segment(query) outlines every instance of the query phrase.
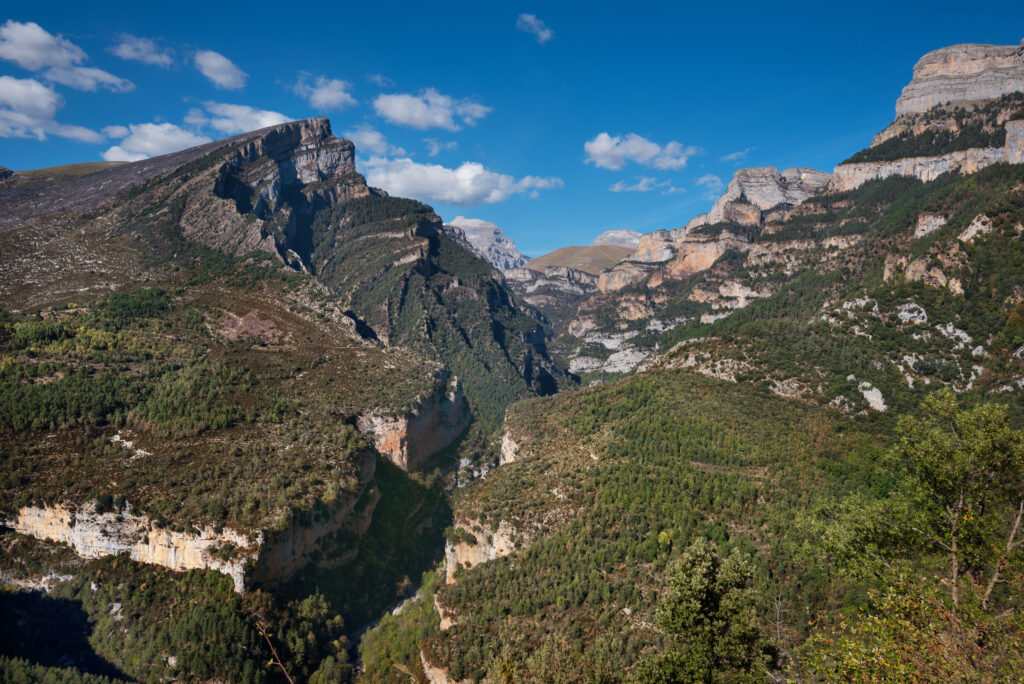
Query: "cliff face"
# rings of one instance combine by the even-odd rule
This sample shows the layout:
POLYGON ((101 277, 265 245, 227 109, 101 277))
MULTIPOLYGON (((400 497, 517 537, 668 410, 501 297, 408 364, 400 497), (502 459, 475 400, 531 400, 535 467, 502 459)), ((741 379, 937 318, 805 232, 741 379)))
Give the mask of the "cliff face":
POLYGON ((730 221, 747 225, 758 225, 761 221, 761 212, 781 204, 798 205, 810 197, 824 190, 831 176, 827 173, 807 168, 789 168, 780 173, 776 167, 745 168, 737 171, 721 197, 717 200, 708 214, 705 223, 712 224, 730 221))
MULTIPOLYGON (((128 554, 132 560, 161 566, 177 571, 200 569, 215 570, 231 577, 237 591, 243 591, 254 584, 277 581, 286 578, 308 563, 319 547, 322 538, 349 524, 349 514, 359 498, 355 493, 340 497, 325 513, 312 520, 293 519, 284 529, 246 533, 228 528, 217 529, 208 525, 191 532, 181 532, 159 527, 149 517, 134 513, 130 507, 120 511, 97 512, 93 503, 77 506, 59 503, 21 508, 14 518, 5 522, 6 526, 21 534, 65 544, 82 557, 95 558, 109 555, 128 554)), ((376 458, 368 451, 361 456, 360 481, 367 482, 373 477, 376 458)))
POLYGON ((404 415, 390 416, 373 413, 360 417, 358 421, 359 429, 372 435, 377 450, 395 465, 407 472, 415 470, 433 455, 445 448, 465 431, 471 419, 471 415, 458 380, 454 378, 447 384, 447 392, 443 385, 418 401, 404 415))
POLYGON ((513 541, 515 531, 508 523, 501 521, 496 532, 475 522, 457 522, 456 529, 472 535, 476 542, 462 541, 447 544, 445 548, 446 583, 450 584, 455 582, 456 571, 460 568, 468 570, 482 563, 511 554, 515 548, 513 541))
POLYGON ((249 140, 230 153, 211 175, 207 192, 193 193, 186 204, 180 223, 184 236, 211 247, 239 255, 256 248, 274 253, 297 266, 306 267, 309 261, 309 238, 304 233, 318 210, 371 194, 362 176, 356 173, 353 143, 333 136, 327 119, 322 117, 283 124, 249 140))
POLYGON ((996 98, 1006 94, 1024 90, 1024 41, 1018 46, 1005 46, 974 44, 955 45, 930 52, 923 56, 914 67, 912 81, 904 88, 896 106, 897 115, 924 112, 940 104, 966 102, 996 98))
POLYGON ((79 555, 92 558, 127 553, 133 560, 159 565, 173 570, 214 569, 231 577, 238 591, 244 590, 246 565, 257 557, 262 540, 227 529, 218 533, 208 526, 193 535, 156 528, 148 518, 127 512, 115 513, 97 513, 91 506, 75 510, 58 504, 50 506, 21 508, 14 520, 8 521, 7 525, 19 533, 68 545, 79 555), (232 544, 237 550, 233 558, 225 561, 215 554, 226 544, 232 544))
POLYGON ((915 177, 925 182, 933 180, 944 173, 955 172, 966 174, 974 173, 992 164, 1003 162, 1013 164, 1024 164, 1024 120, 1006 121, 1006 142, 1003 148, 978 148, 952 152, 940 156, 903 158, 892 161, 841 164, 835 168, 829 186, 830 191, 845 191, 854 189, 869 181, 897 175, 915 177))

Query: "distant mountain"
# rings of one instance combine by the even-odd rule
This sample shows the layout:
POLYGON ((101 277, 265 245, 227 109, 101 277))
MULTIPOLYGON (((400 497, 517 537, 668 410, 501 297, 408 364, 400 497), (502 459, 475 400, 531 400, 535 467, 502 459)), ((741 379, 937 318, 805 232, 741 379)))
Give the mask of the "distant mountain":
POLYGON ((606 231, 597 236, 591 244, 595 246, 602 245, 616 245, 635 249, 638 245, 642 234, 636 231, 624 229, 606 231))
POLYGON ((603 245, 579 246, 567 246, 536 258, 526 263, 526 268, 543 272, 546 268, 555 266, 564 267, 596 275, 616 264, 632 252, 632 248, 615 245, 603 245))
POLYGON ((457 239, 461 236, 476 253, 500 270, 506 270, 523 266, 529 259, 518 251, 513 241, 504 235, 502 231, 496 224, 483 220, 458 216, 446 225, 444 230, 457 239))

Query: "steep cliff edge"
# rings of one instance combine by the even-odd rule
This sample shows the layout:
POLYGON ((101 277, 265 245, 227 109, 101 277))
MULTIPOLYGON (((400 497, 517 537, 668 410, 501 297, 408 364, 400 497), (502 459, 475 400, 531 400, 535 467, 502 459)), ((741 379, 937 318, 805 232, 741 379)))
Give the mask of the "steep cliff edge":
POLYGON ((466 430, 471 420, 471 414, 463 394, 462 387, 457 378, 452 378, 446 382, 447 374, 443 374, 440 385, 429 394, 416 400, 408 410, 399 415, 387 415, 374 412, 360 417, 357 424, 362 431, 373 435, 375 446, 379 452, 395 465, 407 472, 414 471, 433 455, 448 446, 466 430))
POLYGON ((946 47, 930 52, 923 56, 914 67, 912 81, 904 88, 896 105, 897 115, 924 112, 938 105, 992 99, 1010 93, 1024 90, 1024 40, 1017 46, 963 44, 946 47))
MULTIPOLYGON (((215 570, 231 577, 237 591, 244 591, 253 584, 282 580, 304 566, 319 551, 319 540, 347 525, 349 514, 359 497, 355 495, 347 495, 313 513, 292 517, 283 529, 242 532, 228 527, 207 525, 182 531, 171 529, 147 516, 135 513, 129 502, 116 511, 99 511, 94 501, 79 505, 59 503, 22 507, 5 525, 18 533, 67 545, 79 555, 88 558, 125 554, 135 561, 157 565, 177 571, 200 569, 215 570)), ((367 482, 373 477, 375 458, 368 451, 361 460, 361 481, 367 482)))

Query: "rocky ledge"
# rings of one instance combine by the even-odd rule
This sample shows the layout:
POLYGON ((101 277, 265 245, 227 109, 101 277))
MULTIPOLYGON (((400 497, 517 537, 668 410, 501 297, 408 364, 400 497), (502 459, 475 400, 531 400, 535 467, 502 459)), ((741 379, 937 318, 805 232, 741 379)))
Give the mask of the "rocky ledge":
MULTIPOLYGON (((157 565, 177 571, 200 569, 215 570, 231 577, 237 591, 243 591, 255 583, 273 582, 287 577, 309 562, 318 550, 321 539, 348 524, 348 516, 358 499, 357 495, 351 494, 340 498, 319 515, 295 516, 283 529, 250 533, 207 525, 197 529, 177 531, 159 525, 147 516, 134 512, 129 504, 117 511, 97 511, 94 503, 79 505, 60 503, 24 507, 3 524, 18 533, 67 545, 82 557, 95 558, 110 555, 127 554, 135 561, 157 565)), ((362 457, 360 480, 365 483, 373 476, 376 459, 368 450, 362 457)))
POLYGON ((869 181, 894 176, 911 176, 925 182, 933 180, 944 173, 953 172, 964 174, 974 173, 990 165, 1003 162, 1013 164, 1024 164, 1024 120, 1006 121, 1006 142, 1003 148, 979 148, 957 151, 930 157, 914 157, 881 162, 866 162, 843 164, 835 167, 828 190, 840 192, 854 189, 869 181))

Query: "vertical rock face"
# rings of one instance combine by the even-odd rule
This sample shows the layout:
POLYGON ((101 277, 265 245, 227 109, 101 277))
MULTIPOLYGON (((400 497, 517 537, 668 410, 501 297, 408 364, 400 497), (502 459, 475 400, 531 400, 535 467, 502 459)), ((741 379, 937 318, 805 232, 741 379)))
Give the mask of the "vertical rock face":
MULTIPOLYGON (((1006 148, 974 148, 931 157, 914 157, 882 162, 868 162, 841 164, 835 168, 829 190, 840 192, 854 189, 871 180, 883 179, 892 176, 911 176, 925 182, 929 182, 950 171, 966 174, 974 173, 990 165, 1007 160, 1006 148)), ((1007 126, 1007 143, 1011 141, 1010 126, 1007 126)))
POLYGON ((77 510, 61 505, 27 507, 20 509, 15 519, 6 524, 20 534, 67 544, 80 556, 92 558, 127 553, 133 560, 159 565, 173 570, 214 569, 231 577, 240 592, 245 586, 245 566, 256 558, 262 540, 226 529, 218 533, 208 526, 194 535, 156 528, 148 518, 127 512, 115 513, 97 513, 93 507, 84 507, 77 510), (217 556, 218 549, 229 542, 237 549, 236 556, 227 561, 217 556))
POLYGON ((445 227, 454 227, 460 230, 469 244, 476 253, 500 270, 520 268, 529 260, 518 251, 513 241, 504 235, 502 231, 496 224, 483 220, 458 216, 445 227))
POLYGON ((442 450, 463 433, 468 426, 471 416, 458 380, 453 378, 448 384, 447 393, 441 386, 417 402, 405 414, 393 416, 372 413, 360 417, 357 424, 360 430, 373 435, 376 449, 395 465, 407 472, 415 470, 434 454, 442 450))
MULTIPOLYGON (((293 519, 286 528, 270 532, 263 531, 244 533, 228 528, 216 529, 208 525, 192 532, 179 532, 158 526, 146 516, 133 513, 130 508, 114 512, 97 512, 93 504, 78 506, 55 504, 20 508, 15 518, 3 523, 18 533, 67 545, 81 556, 91 558, 127 553, 132 560, 180 571, 199 569, 216 570, 232 578, 236 591, 242 592, 253 583, 271 582, 285 578, 308 563, 319 547, 319 540, 347 525, 348 516, 358 499, 358 495, 346 495, 333 505, 327 513, 314 520, 293 519)), ((376 458, 367 449, 360 465, 362 482, 372 479, 376 458)))
POLYGON ((796 205, 823 191, 829 182, 830 174, 807 168, 790 168, 780 173, 776 167, 758 167, 738 170, 729 184, 724 194, 717 200, 708 214, 706 223, 713 224, 728 221, 755 226, 761 222, 761 212, 780 204, 796 205))
POLYGON ((1005 46, 974 44, 955 45, 930 52, 923 56, 914 67, 912 81, 904 88, 896 106, 897 115, 924 112, 938 105, 990 99, 1018 91, 1024 91, 1024 41, 1018 46, 1005 46))
POLYGON ((468 533, 472 540, 465 540, 447 544, 445 549, 446 583, 450 584, 455 582, 455 575, 458 568, 469 569, 485 562, 511 554, 515 548, 513 541, 515 530, 507 523, 502 521, 495 532, 475 522, 457 523, 456 528, 464 534, 468 533))

